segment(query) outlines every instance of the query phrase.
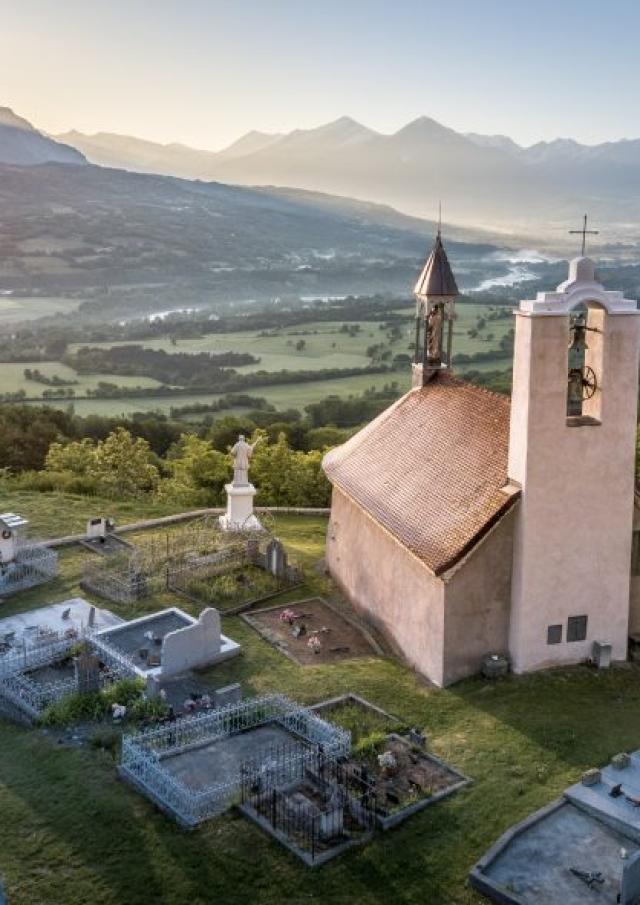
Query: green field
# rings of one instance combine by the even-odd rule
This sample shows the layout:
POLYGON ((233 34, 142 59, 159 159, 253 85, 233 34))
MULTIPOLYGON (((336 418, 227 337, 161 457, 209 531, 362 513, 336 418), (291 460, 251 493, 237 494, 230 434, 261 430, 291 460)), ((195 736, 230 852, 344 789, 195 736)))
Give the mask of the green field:
MULTIPOLYGON (((616 752, 637 748, 640 742, 640 668, 635 664, 600 672, 583 666, 497 681, 470 679, 445 690, 434 689, 393 657, 356 659, 331 666, 301 667, 273 648, 237 617, 223 617, 223 631, 242 644, 242 656, 202 674, 212 688, 239 680, 247 696, 277 690, 307 704, 351 690, 397 715, 404 724, 426 730, 430 749, 472 777, 473 783, 454 797, 433 805, 393 830, 311 872, 273 840, 233 812, 210 821, 192 833, 181 830, 118 779, 111 755, 74 742, 69 731, 59 744, 56 732, 20 729, 0 721, 0 868, 11 905, 215 905, 278 905, 308 902, 341 905, 480 905, 485 901, 468 888, 465 877, 476 860, 509 826, 555 798, 587 768, 605 763, 616 752)), ((29 516, 38 529, 75 530, 90 514, 121 511, 121 505, 79 497, 8 493, 3 506, 29 516)), ((283 602, 333 591, 314 566, 323 554, 326 519, 282 517, 277 520, 277 533, 306 571, 306 586, 281 598, 283 602)), ((4 615, 75 595, 85 553, 70 548, 61 554, 61 575, 52 584, 2 603, 4 615)), ((128 618, 173 602, 195 613, 191 603, 165 595, 113 610, 128 618)), ((158 510, 141 501, 131 518, 158 510)))
POLYGON ((66 380, 77 380, 78 384, 72 387, 78 395, 82 395, 86 390, 95 388, 99 382, 112 382, 120 386, 143 387, 152 387, 159 386, 160 382, 149 377, 126 376, 103 374, 82 375, 78 374, 71 368, 59 362, 22 362, 18 363, 0 363, 0 392, 16 392, 23 389, 29 397, 40 397, 43 392, 52 388, 40 382, 28 380, 23 376, 26 368, 37 369, 44 375, 48 377, 58 376, 66 380))
POLYGON ((17 297, 4 295, 0 297, 0 323, 5 324, 51 316, 61 313, 65 314, 75 311, 82 302, 82 299, 71 299, 59 297, 17 297))
MULTIPOLYGON (((409 371, 383 374, 356 375, 352 377, 302 383, 285 384, 271 387, 259 387, 243 391, 265 399, 279 408, 296 408, 300 410, 305 406, 332 394, 343 396, 359 394, 372 387, 380 388, 393 381, 397 381, 400 387, 409 388, 411 377, 409 371)), ((141 411, 157 411, 168 413, 172 407, 178 407, 194 403, 209 403, 220 398, 220 394, 192 394, 167 397, 134 397, 123 399, 53 400, 46 403, 59 408, 65 408, 72 402, 76 414, 84 416, 95 413, 105 416, 129 415, 141 411)), ((230 414, 230 410, 223 410, 222 415, 230 414)), ((128 378, 136 384, 139 378, 128 378)), ((113 381, 119 383, 122 378, 113 381)))
MULTIPOLYGON (((296 370, 320 370, 330 368, 364 368, 371 363, 366 351, 369 346, 383 343, 393 354, 413 355, 414 325, 411 306, 397 310, 407 317, 400 337, 391 343, 380 322, 358 322, 359 332, 352 336, 341 331, 342 322, 318 322, 280 329, 273 335, 262 336, 259 331, 236 332, 225 334, 209 334, 200 338, 178 340, 176 346, 166 337, 133 343, 152 349, 195 354, 202 352, 218 353, 231 351, 252 354, 260 359, 258 363, 238 368, 239 372, 296 370), (304 340, 304 348, 297 350, 295 345, 304 340)), ((244 392, 265 398, 278 408, 294 407, 300 410, 330 394, 353 395, 396 380, 402 389, 409 388, 411 376, 409 366, 401 371, 380 375, 365 375, 268 387, 247 387, 244 392)), ((23 388, 29 396, 40 397, 47 386, 23 379, 24 367, 40 368, 41 373, 79 380, 74 392, 79 396, 102 381, 126 387, 159 387, 159 382, 151 378, 108 374, 79 375, 61 363, 36 363, 0 364, 0 392, 15 392, 23 388)), ((512 326, 512 318, 488 322, 476 337, 469 337, 469 331, 476 327, 478 318, 487 316, 490 310, 487 305, 459 304, 456 310, 453 348, 455 353, 471 354, 496 349, 501 338, 512 326)), ((197 403, 208 403, 217 398, 216 394, 205 393, 171 397, 134 397, 118 399, 81 399, 73 403, 79 415, 98 414, 106 416, 128 415, 141 411, 157 411, 168 413, 171 407, 197 403)), ((457 370, 462 374, 468 370, 490 371, 505 369, 509 363, 504 358, 459 366, 457 370)), ((46 400, 51 405, 63 408, 69 404, 69 399, 46 400)), ((112 343, 93 343, 95 347, 109 347, 112 343)))
MULTIPOLYGON (((357 322, 360 330, 354 337, 340 331, 344 322, 318 322, 282 328, 274 336, 260 336, 261 331, 234 332, 223 334, 209 334, 196 339, 179 339, 174 346, 167 337, 120 344, 141 345, 146 348, 171 352, 199 353, 204 352, 222 353, 227 352, 249 353, 261 359, 259 363, 238 368, 238 372, 249 373, 256 370, 276 371, 283 369, 289 370, 364 367, 370 362, 365 350, 373 344, 385 342, 394 354, 412 354, 414 347, 414 331, 413 308, 395 309, 407 317, 401 338, 389 344, 379 322, 357 322), (294 348, 298 340, 304 340, 305 348, 299 351, 294 348)), ((454 329, 454 352, 469 354, 497 347, 499 340, 513 325, 511 318, 488 323, 476 339, 468 337, 468 330, 474 327, 479 317, 486 317, 490 309, 487 305, 461 304, 456 307, 456 319, 454 329)), ((107 348, 115 343, 87 343, 69 346, 72 352, 82 345, 107 348)))

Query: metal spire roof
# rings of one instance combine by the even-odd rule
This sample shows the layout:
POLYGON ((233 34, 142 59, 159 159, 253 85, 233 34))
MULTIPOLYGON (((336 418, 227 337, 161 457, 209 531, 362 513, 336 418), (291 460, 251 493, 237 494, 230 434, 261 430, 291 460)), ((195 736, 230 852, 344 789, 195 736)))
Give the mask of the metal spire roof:
POLYGON ((445 251, 442 243, 440 230, 438 230, 436 241, 414 288, 414 294, 421 296, 444 296, 449 297, 458 295, 458 288, 445 251))

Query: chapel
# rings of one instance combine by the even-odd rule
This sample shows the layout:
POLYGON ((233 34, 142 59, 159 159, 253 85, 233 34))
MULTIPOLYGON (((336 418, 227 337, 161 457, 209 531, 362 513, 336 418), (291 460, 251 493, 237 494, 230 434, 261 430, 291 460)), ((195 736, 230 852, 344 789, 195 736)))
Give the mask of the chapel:
POLYGON ((640 631, 640 579, 633 582, 631 572, 640 572, 640 543, 632 546, 640 325, 636 303, 602 287, 591 260, 583 256, 570 261, 568 278, 554 290, 521 302, 516 311, 512 398, 459 379, 452 370, 457 285, 439 233, 415 286, 416 310, 412 389, 364 428, 325 456, 323 466, 333 488, 327 539, 327 566, 335 581, 363 617, 383 634, 396 651, 421 674, 441 687, 478 672, 487 655, 507 655, 516 674, 591 658, 595 643, 610 645, 613 659, 626 659, 630 631, 640 631))

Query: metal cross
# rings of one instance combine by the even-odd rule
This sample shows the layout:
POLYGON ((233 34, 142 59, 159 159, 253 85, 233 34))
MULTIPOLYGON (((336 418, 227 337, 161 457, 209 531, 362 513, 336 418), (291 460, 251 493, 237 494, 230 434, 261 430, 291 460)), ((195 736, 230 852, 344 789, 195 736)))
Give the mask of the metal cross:
POLYGON ((599 235, 598 231, 594 230, 589 230, 587 227, 587 214, 585 214, 583 220, 583 225, 582 229, 578 230, 570 230, 569 234, 582 235, 581 256, 585 256, 586 238, 587 235, 599 235))

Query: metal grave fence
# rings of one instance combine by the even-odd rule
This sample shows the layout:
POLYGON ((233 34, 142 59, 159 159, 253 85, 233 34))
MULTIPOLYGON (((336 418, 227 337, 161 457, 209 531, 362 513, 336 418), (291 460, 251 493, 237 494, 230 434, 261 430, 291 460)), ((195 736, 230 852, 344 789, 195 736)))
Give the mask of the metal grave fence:
MULTIPOLYGON (((184 825, 192 826, 227 809, 240 792, 242 778, 239 769, 229 775, 226 780, 195 790, 175 777, 163 764, 164 759, 202 747, 219 740, 272 723, 279 725, 298 736, 306 750, 318 747, 336 757, 347 756, 351 745, 351 737, 349 732, 322 719, 312 712, 281 695, 266 695, 221 708, 174 720, 123 737, 120 775, 129 780, 184 825)), ((277 771, 288 768, 271 764, 268 769, 277 771)))
POLYGON ((373 834, 376 823, 376 794, 367 774, 316 748, 301 753, 294 745, 289 752, 267 751, 242 763, 241 810, 309 864, 332 857, 348 846, 365 841, 373 834), (276 767, 264 766, 273 763, 276 767))

